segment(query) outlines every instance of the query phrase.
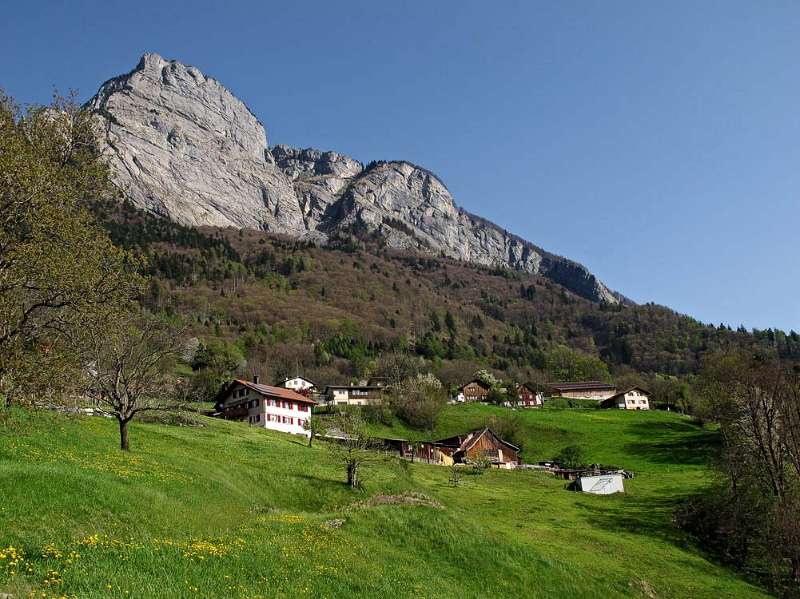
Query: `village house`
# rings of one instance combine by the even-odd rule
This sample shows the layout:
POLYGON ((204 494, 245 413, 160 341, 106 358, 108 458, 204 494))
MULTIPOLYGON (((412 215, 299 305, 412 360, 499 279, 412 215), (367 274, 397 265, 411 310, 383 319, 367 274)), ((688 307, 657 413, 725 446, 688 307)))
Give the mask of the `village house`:
POLYGON ((520 448, 502 439, 487 427, 464 434, 444 439, 413 444, 408 442, 400 442, 401 454, 408 458, 413 454, 414 458, 441 465, 464 464, 473 463, 487 459, 491 466, 510 469, 516 467, 520 462, 519 456, 520 448))
POLYGON ((307 436, 311 433, 305 429, 305 423, 311 416, 312 407, 315 402, 292 390, 280 387, 259 384, 257 376, 252 382, 236 379, 225 386, 218 395, 215 404, 217 413, 224 419, 246 421, 251 425, 273 430, 307 436))
POLYGON ((475 379, 465 384, 459 388, 454 400, 459 403, 472 402, 482 402, 487 400, 490 389, 491 388, 480 380, 475 379))
POLYGON ((571 399, 582 399, 602 401, 607 399, 616 394, 617 390, 615 385, 597 381, 585 381, 581 382, 566 382, 556 383, 549 385, 548 397, 561 397, 571 399))
POLYGON ((535 385, 528 383, 524 383, 517 386, 516 391, 516 395, 519 405, 526 408, 530 407, 532 408, 541 407, 543 404, 543 394, 537 390, 535 385))
POLYGON ((646 390, 640 387, 633 387, 623 392, 618 393, 600 403, 601 407, 606 408, 612 408, 632 410, 649 410, 649 401, 650 393, 646 390))
POLYGON ((314 382, 304 377, 298 375, 293 377, 288 377, 281 381, 276 386, 290 389, 305 396, 308 396, 316 390, 316 386, 314 382))
POLYGON ((360 385, 330 385, 326 387, 324 394, 325 400, 328 404, 340 406, 349 405, 357 405, 359 406, 380 404, 383 398, 384 387, 380 385, 358 384, 360 385))

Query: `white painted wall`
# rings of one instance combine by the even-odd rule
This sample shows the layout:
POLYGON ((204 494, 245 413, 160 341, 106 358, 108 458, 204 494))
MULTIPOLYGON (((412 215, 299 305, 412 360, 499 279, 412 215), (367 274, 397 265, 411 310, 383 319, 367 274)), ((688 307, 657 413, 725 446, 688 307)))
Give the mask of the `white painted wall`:
POLYGON ((310 432, 304 429, 303 423, 311 417, 311 405, 289 400, 266 399, 251 389, 245 388, 247 392, 242 396, 237 396, 228 403, 234 403, 245 400, 248 404, 248 422, 253 426, 257 426, 272 430, 301 435, 309 436, 310 432))
POLYGON ((578 489, 586 493, 599 494, 603 495, 617 493, 617 492, 624 493, 623 474, 607 474, 609 475, 588 476, 578 477, 578 489))
POLYGON ((617 406, 621 409, 638 410, 649 410, 649 400, 647 395, 639 391, 634 389, 617 398, 617 406))
POLYGON ((296 377, 286 380, 282 385, 283 387, 299 392, 309 389, 313 388, 314 385, 301 377, 296 377))

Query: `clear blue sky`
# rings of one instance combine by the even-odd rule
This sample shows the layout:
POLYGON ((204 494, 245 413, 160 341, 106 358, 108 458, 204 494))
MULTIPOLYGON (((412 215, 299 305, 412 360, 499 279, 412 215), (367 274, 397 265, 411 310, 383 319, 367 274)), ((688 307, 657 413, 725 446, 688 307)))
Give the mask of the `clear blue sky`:
POLYGON ((461 205, 554 252, 581 261, 611 286, 639 302, 656 301, 707 322, 800 330, 800 5, 797 1, 527 2, 424 1, 392 2, 138 2, 15 2, 4 5, 0 26, 0 85, 21 102, 45 102, 53 87, 76 90, 87 99, 105 79, 131 69, 146 50, 192 64, 221 81, 246 102, 267 128, 269 142, 334 149, 361 159, 407 159, 439 173, 461 205))

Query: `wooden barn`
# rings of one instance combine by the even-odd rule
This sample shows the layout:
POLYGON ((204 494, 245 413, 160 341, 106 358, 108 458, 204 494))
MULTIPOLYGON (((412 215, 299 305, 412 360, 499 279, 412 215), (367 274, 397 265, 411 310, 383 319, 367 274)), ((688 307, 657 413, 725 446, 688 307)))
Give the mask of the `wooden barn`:
POLYGON ((602 401, 611 397, 616 394, 617 390, 615 385, 606 383, 599 381, 585 381, 581 382, 568 382, 554 383, 550 385, 548 393, 549 397, 562 397, 572 399, 584 399, 602 401))
MULTIPOLYGON (((513 468, 520 463, 519 453, 520 448, 502 439, 487 427, 482 429, 435 441, 404 445, 403 449, 408 452, 413 452, 414 458, 437 464, 445 465, 474 463, 480 460, 487 459, 492 466, 503 468, 513 468)), ((410 457, 407 452, 405 457, 410 457)))
POLYGON ((524 383, 517 386, 516 390, 516 394, 518 402, 521 407, 541 407, 543 404, 543 397, 542 393, 538 391, 535 385, 530 383, 524 383))
POLYGON ((479 380, 475 379, 467 383, 460 387, 456 396, 456 402, 482 402, 487 400, 490 389, 490 387, 479 380))

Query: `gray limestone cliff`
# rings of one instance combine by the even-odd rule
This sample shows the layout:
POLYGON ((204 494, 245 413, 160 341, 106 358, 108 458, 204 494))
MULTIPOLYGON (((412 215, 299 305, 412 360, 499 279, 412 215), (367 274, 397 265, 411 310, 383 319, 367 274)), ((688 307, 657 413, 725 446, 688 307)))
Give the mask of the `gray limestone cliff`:
POLYGON ((405 161, 373 162, 366 166, 342 154, 277 145, 269 149, 265 129, 244 104, 214 79, 205 76, 196 68, 147 53, 132 72, 107 81, 88 103, 101 125, 101 142, 110 160, 115 182, 133 205, 189 226, 209 225, 259 229, 323 242, 342 233, 360 232, 377 236, 390 247, 439 254, 482 265, 503 267, 543 275, 590 300, 617 303, 621 297, 609 290, 582 265, 547 252, 485 220, 459 208, 444 183, 428 170, 405 161))

